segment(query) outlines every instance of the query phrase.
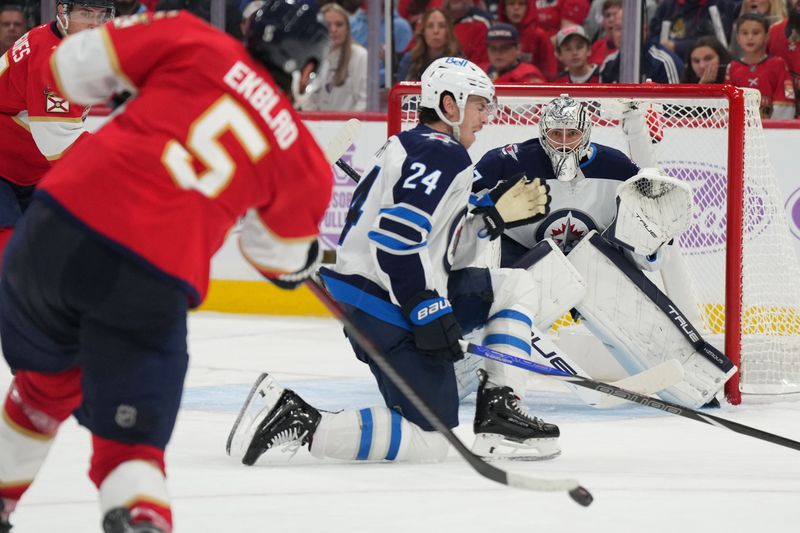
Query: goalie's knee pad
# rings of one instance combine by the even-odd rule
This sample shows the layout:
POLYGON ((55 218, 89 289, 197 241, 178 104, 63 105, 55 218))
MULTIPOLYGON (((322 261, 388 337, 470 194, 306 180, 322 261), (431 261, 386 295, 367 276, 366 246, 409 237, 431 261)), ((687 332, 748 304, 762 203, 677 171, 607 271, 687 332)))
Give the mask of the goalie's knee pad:
POLYGON ((520 258, 511 269, 492 269, 491 274, 495 301, 492 308, 492 313, 517 304, 523 305, 532 313, 534 325, 541 329, 547 329, 580 301, 586 290, 583 278, 561 251, 550 239, 545 239, 520 258))
POLYGON ((349 410, 336 413, 322 413, 322 419, 314 434, 310 449, 313 456, 320 458, 332 458, 340 460, 434 462, 443 460, 447 455, 449 445, 442 435, 434 431, 426 431, 403 417, 397 411, 383 407, 373 407, 359 410, 349 410))
POLYGON ((603 341, 624 369, 632 375, 670 359, 677 359, 684 368, 684 380, 658 393, 663 399, 692 407, 698 407, 711 400, 737 368, 722 354, 706 343, 668 297, 595 232, 591 232, 570 252, 569 259, 586 280, 588 289, 586 295, 577 307, 587 328, 603 341))

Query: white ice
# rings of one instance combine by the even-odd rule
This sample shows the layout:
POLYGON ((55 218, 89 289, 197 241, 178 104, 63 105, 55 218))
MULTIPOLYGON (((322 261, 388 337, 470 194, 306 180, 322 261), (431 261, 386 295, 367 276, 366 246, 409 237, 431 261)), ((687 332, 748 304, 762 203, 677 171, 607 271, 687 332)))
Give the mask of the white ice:
MULTIPOLYGON (((636 405, 603 412, 584 406, 557 381, 537 379, 530 384, 538 390, 525 398, 532 412, 561 427, 563 456, 543 463, 495 463, 509 470, 547 478, 574 477, 594 493, 595 503, 589 508, 578 507, 565 493, 536 493, 503 487, 479 476, 453 451, 443 464, 359 464, 317 461, 304 448, 290 461, 278 451, 253 467, 244 467, 224 454, 225 438, 255 376, 267 370, 315 406, 331 410, 377 405, 382 402, 366 366, 354 359, 335 320, 252 317, 198 313, 190 317, 190 351, 192 356, 181 413, 167 454, 169 485, 177 532, 385 533, 470 532, 482 533, 635 532, 640 533, 741 532, 796 532, 800 526, 800 452, 636 405)), ((14 532, 83 533, 101 530, 95 489, 88 479, 89 435, 71 419, 63 425, 49 458, 13 516, 14 532)), ((800 441, 800 402, 724 407, 714 414, 800 441)), ((474 395, 463 406, 457 435, 470 444, 474 395)), ((0 370, 0 385, 4 391, 11 377, 6 368, 0 370)))

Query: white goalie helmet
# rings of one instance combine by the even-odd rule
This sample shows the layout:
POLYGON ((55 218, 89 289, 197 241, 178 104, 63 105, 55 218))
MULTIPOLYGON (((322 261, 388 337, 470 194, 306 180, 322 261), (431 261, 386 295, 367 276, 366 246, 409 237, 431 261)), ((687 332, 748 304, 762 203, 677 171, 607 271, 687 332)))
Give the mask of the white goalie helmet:
POLYGON ((464 121, 464 110, 469 95, 475 95, 485 98, 490 106, 490 115, 493 112, 495 91, 493 83, 485 72, 467 59, 455 57, 443 57, 430 64, 421 76, 421 97, 420 106, 435 110, 440 119, 445 123, 454 128, 454 135, 458 137, 458 126, 464 121), (455 122, 448 119, 440 108, 441 94, 448 92, 453 95, 459 110, 459 119, 455 122))
POLYGON ((544 108, 539 121, 540 137, 541 144, 551 160, 556 178, 561 181, 570 181, 576 177, 581 159, 586 153, 589 146, 592 121, 584 103, 575 100, 566 94, 562 94, 547 104, 544 108), (581 132, 579 137, 575 137, 575 131, 581 132))

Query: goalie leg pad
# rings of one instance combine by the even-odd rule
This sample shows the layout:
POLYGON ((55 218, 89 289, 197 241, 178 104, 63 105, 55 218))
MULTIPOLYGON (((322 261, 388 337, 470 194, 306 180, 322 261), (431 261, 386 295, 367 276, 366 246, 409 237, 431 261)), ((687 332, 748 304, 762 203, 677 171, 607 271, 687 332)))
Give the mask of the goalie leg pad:
POLYGON ((606 243, 596 232, 592 232, 573 249, 568 258, 587 281, 587 294, 577 307, 587 328, 604 342, 626 372, 632 375, 671 359, 676 359, 684 366, 684 380, 658 393, 663 399, 691 407, 702 406, 713 398, 736 369, 720 352, 709 353, 709 347, 663 293, 638 270, 618 260, 623 257, 606 243), (613 253, 619 256, 617 261, 612 261, 613 253), (638 274, 639 278, 636 284, 632 281, 638 274))
POLYGON ((546 330, 581 300, 586 290, 585 282, 580 274, 551 239, 544 239, 523 256, 513 265, 513 269, 502 269, 492 270, 492 283, 495 288, 495 301, 506 307, 518 302, 522 304, 533 313, 534 323, 540 329, 546 330), (510 273, 522 268, 528 276, 520 272, 510 273))
POLYGON ((449 446, 445 438, 437 432, 424 430, 401 416, 397 411, 383 407, 374 407, 358 410, 349 410, 336 413, 322 413, 322 419, 314 435, 310 448, 313 456, 320 458, 331 458, 343 460, 375 461, 437 462, 443 460, 447 455, 449 446))

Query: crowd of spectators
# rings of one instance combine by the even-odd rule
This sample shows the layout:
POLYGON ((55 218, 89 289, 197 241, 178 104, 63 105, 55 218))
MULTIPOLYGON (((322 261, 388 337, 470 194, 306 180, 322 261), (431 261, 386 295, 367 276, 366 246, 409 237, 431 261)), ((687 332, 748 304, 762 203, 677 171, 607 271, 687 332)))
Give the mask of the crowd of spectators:
MULTIPOLYGON (((464 57, 483 67, 496 83, 619 83, 623 24, 623 0, 397 0, 392 16, 393 81, 416 80, 430 63, 443 55, 464 57)), ((762 116, 774 118, 796 118, 800 107, 794 95, 800 87, 800 0, 642 0, 643 13, 640 79, 663 83, 729 83, 758 89, 762 95, 762 116)), ((358 0, 320 0, 327 5, 324 18, 331 32, 331 51, 323 90, 302 105, 304 110, 360 111, 366 108, 367 60, 367 1, 358 0)), ((38 22, 39 0, 10 0, 0 8, 0 52, 5 51, 26 30, 38 22)), ((116 0, 118 16, 152 10, 183 8, 209 20, 210 0, 116 0)), ((239 38, 249 15, 259 7, 261 0, 226 0, 226 31, 239 38)), ((379 80, 384 85, 384 51, 381 47, 379 80)), ((379 39, 384 43, 384 21, 382 16, 379 39)))

